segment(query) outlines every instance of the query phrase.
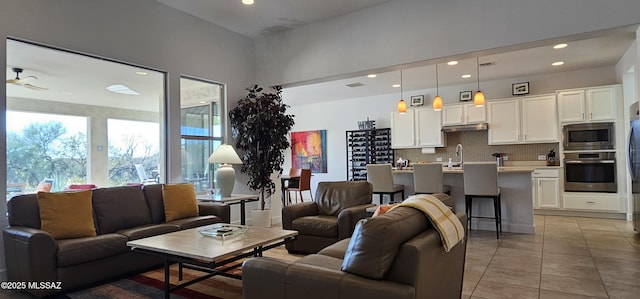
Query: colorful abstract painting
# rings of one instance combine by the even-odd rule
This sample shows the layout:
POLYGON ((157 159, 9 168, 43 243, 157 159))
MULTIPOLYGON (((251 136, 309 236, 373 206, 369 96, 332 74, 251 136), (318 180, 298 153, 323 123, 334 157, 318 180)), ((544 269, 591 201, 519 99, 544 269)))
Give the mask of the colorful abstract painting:
POLYGON ((291 132, 292 159, 292 168, 311 169, 313 173, 327 173, 326 138, 326 130, 317 130, 313 131, 291 132))

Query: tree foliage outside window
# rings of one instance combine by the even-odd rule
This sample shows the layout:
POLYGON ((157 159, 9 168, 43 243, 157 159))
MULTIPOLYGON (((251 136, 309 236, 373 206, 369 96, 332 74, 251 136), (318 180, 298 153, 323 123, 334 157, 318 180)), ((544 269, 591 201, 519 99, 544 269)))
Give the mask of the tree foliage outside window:
POLYGON ((81 132, 71 135, 67 135, 67 130, 61 122, 51 121, 42 123, 34 122, 25 127, 22 132, 7 132, 7 182, 15 182, 26 183, 27 188, 35 188, 39 182, 46 178, 50 178, 54 180, 53 190, 58 190, 71 183, 84 182, 86 178, 87 152, 87 139, 85 134, 81 132))
MULTIPOLYGON (((85 132, 69 133, 69 129, 61 121, 49 121, 45 122, 33 122, 24 127, 21 131, 7 131, 7 183, 25 183, 25 191, 33 191, 40 181, 46 179, 53 179, 52 191, 62 190, 71 184, 77 184, 92 183, 87 181, 87 146, 88 140, 85 132)), ((134 165, 141 164, 147 169, 158 169, 159 154, 157 145, 150 144, 146 139, 133 135, 123 135, 118 145, 110 145, 108 149, 110 156, 108 168, 110 183, 114 185, 122 185, 126 183, 139 181, 134 165)))

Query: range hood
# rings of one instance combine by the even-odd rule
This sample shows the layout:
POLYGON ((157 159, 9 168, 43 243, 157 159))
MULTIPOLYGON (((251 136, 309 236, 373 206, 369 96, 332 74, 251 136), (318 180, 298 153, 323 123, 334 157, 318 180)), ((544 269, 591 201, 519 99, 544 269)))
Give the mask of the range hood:
POLYGON ((488 128, 488 124, 486 123, 480 123, 478 124, 460 125, 446 126, 442 127, 442 132, 447 133, 451 132, 472 131, 478 131, 487 130, 488 128))

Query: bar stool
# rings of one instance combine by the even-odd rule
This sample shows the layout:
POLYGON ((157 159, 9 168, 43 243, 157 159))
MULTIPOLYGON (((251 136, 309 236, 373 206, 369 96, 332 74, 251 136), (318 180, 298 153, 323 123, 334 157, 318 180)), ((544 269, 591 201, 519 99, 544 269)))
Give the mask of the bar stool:
POLYGON ((467 216, 468 228, 471 229, 471 218, 482 218, 495 219, 497 240, 502 232, 501 213, 501 204, 500 189, 497 183, 498 176, 497 173, 497 167, 495 162, 465 162, 463 166, 463 172, 465 199, 465 205, 467 216), (472 200, 475 198, 488 198, 493 200, 494 213, 494 217, 478 216, 472 216, 472 200))
POLYGON ((414 171, 413 172, 415 194, 424 194, 445 193, 450 195, 450 185, 443 185, 443 173, 442 164, 438 163, 422 163, 420 164, 413 164, 414 171))
POLYGON ((390 195, 390 202, 394 201, 395 194, 401 193, 402 197, 401 201, 404 200, 404 185, 398 184, 394 184, 391 164, 367 164, 367 179, 373 186, 373 194, 379 194, 379 200, 381 205, 383 202, 383 196, 386 194, 390 195))

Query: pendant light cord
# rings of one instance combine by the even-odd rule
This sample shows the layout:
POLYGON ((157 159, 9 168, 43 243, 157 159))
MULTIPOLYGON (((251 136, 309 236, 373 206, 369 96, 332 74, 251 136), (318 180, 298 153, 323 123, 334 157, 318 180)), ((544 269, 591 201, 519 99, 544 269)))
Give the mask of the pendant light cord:
POLYGON ((437 64, 435 65, 436 71, 436 96, 439 96, 439 87, 438 70, 438 66, 437 64))
POLYGON ((480 91, 479 78, 479 59, 480 58, 476 57, 477 61, 477 81, 478 91, 480 91))
POLYGON ((400 74, 400 80, 401 78, 400 82, 401 98, 400 100, 403 100, 403 69, 401 69, 400 74))

